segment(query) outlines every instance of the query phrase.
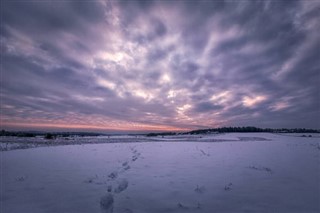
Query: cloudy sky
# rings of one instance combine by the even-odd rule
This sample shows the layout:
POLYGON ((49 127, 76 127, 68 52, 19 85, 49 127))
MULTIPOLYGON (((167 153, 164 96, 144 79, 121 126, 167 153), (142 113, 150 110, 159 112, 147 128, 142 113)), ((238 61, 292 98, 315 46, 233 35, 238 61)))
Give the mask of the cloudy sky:
POLYGON ((184 130, 224 126, 288 127, 320 128, 320 56, 320 2, 311 0, 305 1, 243 1, 196 1, 191 0, 179 1, 133 1, 83 0, 79 1, 21 0, 1 0, 1 129, 40 130, 46 129, 57 130, 141 131, 184 130))

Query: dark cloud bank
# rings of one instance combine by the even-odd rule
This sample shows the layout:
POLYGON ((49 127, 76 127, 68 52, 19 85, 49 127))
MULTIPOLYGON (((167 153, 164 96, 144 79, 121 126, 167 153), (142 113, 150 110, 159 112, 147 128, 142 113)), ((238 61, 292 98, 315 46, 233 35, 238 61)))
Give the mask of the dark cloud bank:
POLYGON ((320 128, 320 88, 320 62, 319 58, 320 42, 320 1, 103 1, 9 1, 3 0, 1 6, 1 128, 24 129, 46 129, 127 130, 177 130, 224 126, 253 125, 261 127, 295 127, 320 128))

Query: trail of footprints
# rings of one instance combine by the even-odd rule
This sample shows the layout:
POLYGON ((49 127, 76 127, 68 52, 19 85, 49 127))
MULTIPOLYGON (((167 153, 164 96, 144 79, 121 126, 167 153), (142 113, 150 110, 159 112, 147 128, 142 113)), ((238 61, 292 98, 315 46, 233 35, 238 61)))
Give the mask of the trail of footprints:
MULTIPOLYGON (((134 162, 140 158, 141 154, 137 149, 136 151, 135 147, 130 147, 131 153, 132 151, 132 156, 130 161, 126 161, 122 163, 120 168, 117 170, 112 172, 107 176, 107 180, 101 183, 105 184, 109 184, 107 186, 107 191, 105 195, 101 197, 100 202, 101 209, 103 213, 112 213, 113 211, 114 202, 115 198, 115 195, 120 193, 124 191, 128 188, 129 184, 128 180, 124 178, 119 178, 119 175, 125 172, 131 168, 130 166, 130 162, 134 162)), ((132 212, 132 210, 126 208, 125 212, 132 212)), ((94 182, 98 184, 102 182, 94 182)), ((90 181, 93 182, 93 180, 90 181)))
MULTIPOLYGON (((102 213, 113 213, 115 195, 120 193, 124 191, 128 188, 129 184, 128 180, 124 178, 119 178, 119 175, 125 172, 130 169, 130 163, 137 161, 142 154, 136 150, 135 147, 130 147, 132 154, 131 160, 123 162, 118 170, 111 172, 107 177, 106 181, 101 182, 97 181, 98 177, 97 175, 84 181, 88 183, 103 184, 107 184, 107 190, 106 194, 101 197, 100 202, 102 213)), ((182 210, 199 210, 203 208, 199 202, 195 205, 188 206, 179 202, 176 207, 182 210)), ((269 173, 273 173, 271 169, 266 167, 260 167, 250 166, 246 168, 261 171, 265 171, 269 173)), ((198 186, 193 190, 199 194, 203 194, 207 189, 203 186, 196 185, 198 186)), ((229 191, 233 189, 233 185, 234 184, 230 183, 224 186, 224 190, 229 191)), ((133 213, 133 211, 127 208, 123 212, 129 213, 133 213)), ((200 150, 203 154, 209 156, 209 154, 205 153, 201 150, 200 150)))

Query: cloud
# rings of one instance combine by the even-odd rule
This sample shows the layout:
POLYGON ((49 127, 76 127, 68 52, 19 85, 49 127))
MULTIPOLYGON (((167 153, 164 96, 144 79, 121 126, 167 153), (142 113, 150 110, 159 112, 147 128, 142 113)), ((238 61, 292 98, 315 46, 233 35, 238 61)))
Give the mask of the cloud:
POLYGON ((42 125, 48 128, 63 128, 111 130, 159 130, 204 128, 223 125, 254 125, 264 127, 302 127, 319 128, 319 68, 318 52, 320 38, 317 31, 319 27, 319 3, 315 1, 170 1, 98 1, 25 2, 4 1, 1 8, 2 19, 1 26, 2 60, 1 67, 1 122, 5 128, 35 128, 42 125))
POLYGON ((222 107, 223 106, 216 105, 210 102, 199 102, 201 103, 197 103, 194 110, 195 110, 196 113, 199 113, 211 111, 215 110, 216 111, 221 109, 222 107))

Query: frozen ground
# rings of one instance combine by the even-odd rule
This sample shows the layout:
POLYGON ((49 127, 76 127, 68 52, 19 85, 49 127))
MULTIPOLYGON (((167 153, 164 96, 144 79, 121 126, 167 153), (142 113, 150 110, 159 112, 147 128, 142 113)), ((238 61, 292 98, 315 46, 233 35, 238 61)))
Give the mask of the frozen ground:
POLYGON ((74 145, 41 147, 30 149, 20 149, 1 152, 1 206, 0 212, 7 213, 51 213, 55 212, 78 213, 82 212, 115 213, 206 212, 262 212, 299 213, 320 212, 320 137, 295 137, 288 135, 281 135, 262 133, 233 133, 235 134, 159 137, 155 138, 131 139, 139 142, 131 142, 124 138, 119 138, 111 143, 101 143, 74 145))

